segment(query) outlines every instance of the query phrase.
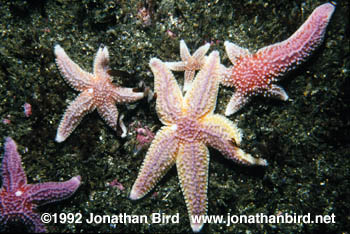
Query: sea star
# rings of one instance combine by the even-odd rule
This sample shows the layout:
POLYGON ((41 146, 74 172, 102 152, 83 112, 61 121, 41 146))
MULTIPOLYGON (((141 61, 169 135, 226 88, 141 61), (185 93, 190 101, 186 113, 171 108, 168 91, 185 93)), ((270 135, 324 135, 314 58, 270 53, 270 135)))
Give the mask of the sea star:
POLYGON ((200 70, 203 65, 204 65, 205 59, 205 55, 209 49, 210 45, 211 44, 207 43, 204 45, 200 47, 194 52, 192 56, 191 55, 187 46, 183 39, 180 42, 180 56, 182 61, 178 62, 168 62, 164 63, 168 66, 169 69, 176 71, 185 71, 184 84, 183 90, 185 91, 189 90, 193 79, 195 75, 195 70, 200 70))
POLYGON ((56 57, 56 62, 63 77, 74 89, 81 92, 79 96, 69 105, 59 125, 56 137, 56 142, 61 142, 65 140, 77 126, 80 122, 84 115, 96 109, 103 119, 115 130, 117 129, 118 119, 118 111, 114 103, 124 103, 136 101, 144 97, 144 93, 140 92, 134 92, 132 88, 125 88, 116 86, 112 82, 112 77, 108 74, 109 68, 109 55, 107 47, 101 48, 100 47, 94 60, 93 69, 93 74, 84 71, 68 57, 64 50, 58 45, 56 45, 54 50, 56 57))
POLYGON ((324 37, 326 27, 335 8, 335 3, 326 3, 316 8, 303 25, 290 37, 284 41, 261 48, 255 54, 251 54, 248 50, 226 41, 225 48, 229 58, 233 66, 223 71, 224 75, 222 81, 223 86, 235 87, 235 91, 228 104, 225 113, 226 116, 233 114, 245 105, 249 101, 250 97, 259 94, 266 96, 273 96, 282 100, 287 100, 288 96, 283 88, 272 83, 277 82, 279 76, 292 69, 296 65, 300 63, 321 43, 324 37))
POLYGON ((21 164, 21 157, 18 153, 16 143, 8 136, 5 143, 5 150, 2 165, 2 187, 0 191, 0 231, 5 231, 8 224, 12 222, 17 222, 19 221, 25 224, 30 232, 45 232, 46 230, 45 226, 41 221, 40 215, 35 212, 36 207, 49 203, 65 199, 71 196, 78 188, 82 177, 76 176, 65 182, 50 182, 35 184, 27 184, 26 176, 21 164))
POLYGON ((154 75, 155 90, 157 94, 156 110, 160 120, 164 125, 157 133, 148 151, 139 174, 131 190, 130 198, 134 200, 142 197, 151 190, 171 166, 176 163, 177 169, 190 218, 192 230, 196 232, 201 230, 204 222, 196 222, 193 217, 199 217, 207 213, 207 197, 209 154, 206 144, 216 148, 228 158, 247 164, 267 165, 266 160, 259 158, 255 158, 245 152, 238 147, 241 141, 241 131, 227 118, 214 112, 218 92, 220 63, 219 53, 215 50, 208 57, 203 67, 199 72, 193 82, 191 88, 184 97, 172 73, 163 62, 155 58, 151 59, 150 66, 154 75))

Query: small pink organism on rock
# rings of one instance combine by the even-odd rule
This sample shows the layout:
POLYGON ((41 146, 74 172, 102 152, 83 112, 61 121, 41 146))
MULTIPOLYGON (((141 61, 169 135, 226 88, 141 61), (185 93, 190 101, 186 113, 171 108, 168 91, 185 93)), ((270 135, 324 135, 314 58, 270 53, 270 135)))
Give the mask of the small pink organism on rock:
POLYGON ((126 188, 121 184, 123 183, 121 183, 116 179, 113 180, 113 181, 108 184, 109 186, 118 188, 121 192, 122 191, 126 188))
POLYGON ((153 139, 155 135, 147 126, 143 127, 139 126, 140 127, 135 128, 136 136, 136 153, 137 153, 141 150, 147 147, 153 139))
POLYGON ((11 120, 8 118, 3 118, 2 121, 3 124, 7 125, 11 124, 11 120))
POLYGON ((138 10, 137 17, 140 21, 143 26, 146 27, 150 26, 152 22, 151 19, 150 13, 148 9, 144 7, 143 7, 138 10))
POLYGON ((177 35, 175 35, 177 34, 172 31, 168 29, 166 32, 166 33, 169 37, 173 39, 176 38, 177 35))
POLYGON ((32 113, 32 108, 30 103, 26 103, 23 105, 24 111, 24 113, 26 117, 30 117, 32 113))

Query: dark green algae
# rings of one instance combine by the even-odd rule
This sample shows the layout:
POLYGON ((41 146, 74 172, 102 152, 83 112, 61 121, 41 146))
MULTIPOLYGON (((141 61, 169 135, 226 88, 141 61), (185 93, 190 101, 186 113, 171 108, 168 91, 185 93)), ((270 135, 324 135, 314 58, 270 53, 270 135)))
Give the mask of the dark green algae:
MULTIPOLYGON (((264 46, 284 40, 292 34, 323 1, 140 1, 10 1, 0 4, 1 39, 0 44, 0 137, 10 136, 17 142, 29 183, 66 180, 78 174, 82 176, 82 185, 72 198, 39 208, 39 212, 60 213, 81 213, 85 219, 92 213, 101 215, 108 214, 150 215, 161 211, 167 215, 180 214, 180 224, 47 224, 48 232, 170 232, 191 231, 184 199, 179 185, 175 166, 171 169, 144 200, 131 201, 128 196, 144 158, 145 150, 135 154, 136 136, 133 127, 125 139, 120 138, 120 132, 115 132, 94 112, 86 116, 77 128, 65 142, 58 144, 54 140, 58 124, 68 103, 78 95, 62 78, 54 62, 53 46, 59 43, 72 59, 90 72, 94 56, 100 44, 108 46, 110 54, 110 66, 119 76, 114 76, 114 83, 135 88, 141 80, 153 90, 153 76, 147 64, 152 56, 167 61, 179 60, 179 40, 184 39, 192 52, 206 42, 212 42, 211 50, 219 50, 224 65, 230 65, 224 50, 223 41, 228 40, 254 51, 264 46), (150 26, 137 15, 142 6, 147 9, 151 20, 150 26), (27 118, 22 111, 24 102, 31 103, 33 114, 27 118), (106 185, 115 179, 122 183, 126 190, 106 185), (3 123, 4 118, 10 120, 10 124, 3 123)), ((350 230, 350 200, 349 167, 350 163, 349 130, 349 3, 338 2, 337 8, 327 29, 325 41, 304 63, 284 76, 280 83, 291 97, 286 102, 258 97, 237 113, 229 117, 244 131, 242 149, 255 156, 264 158, 270 163, 266 168, 242 166, 228 160, 215 150, 210 149, 210 159, 208 199, 208 215, 254 215, 258 213, 269 215, 286 213, 336 215, 334 224, 236 224, 228 227, 224 224, 206 224, 202 232, 267 233, 343 233, 350 230)), ((124 120, 127 126, 133 122, 157 130, 162 126, 156 115, 154 101, 142 100, 132 105, 117 105, 120 112, 125 114, 124 120)), ((222 114, 232 93, 232 89, 220 87, 216 113, 222 114)), ((179 83, 183 83, 182 73, 176 73, 179 83)))

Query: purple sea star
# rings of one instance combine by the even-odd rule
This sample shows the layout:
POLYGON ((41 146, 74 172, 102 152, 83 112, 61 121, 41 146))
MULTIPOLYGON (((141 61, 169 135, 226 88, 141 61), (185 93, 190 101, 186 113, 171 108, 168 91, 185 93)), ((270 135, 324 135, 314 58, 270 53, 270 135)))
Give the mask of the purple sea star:
POLYGON ((29 232, 45 232, 46 230, 45 226, 41 221, 40 215, 35 212, 36 207, 49 203, 65 199, 72 195, 76 191, 80 184, 81 178, 80 176, 76 176, 65 182, 50 182, 35 184, 27 184, 26 176, 21 164, 21 157, 18 152, 16 144, 12 138, 6 137, 5 150, 2 165, 2 186, 0 192, 0 232, 8 230, 4 228, 11 222, 21 222, 25 224, 29 232))

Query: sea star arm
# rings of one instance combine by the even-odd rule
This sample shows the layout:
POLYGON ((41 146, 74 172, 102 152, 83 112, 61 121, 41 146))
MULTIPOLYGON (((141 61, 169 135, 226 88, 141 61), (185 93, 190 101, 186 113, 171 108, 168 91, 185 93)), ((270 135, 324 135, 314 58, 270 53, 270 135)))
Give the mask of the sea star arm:
POLYGON ((112 98, 117 102, 133 102, 143 98, 144 96, 144 92, 134 92, 134 90, 133 88, 115 87, 112 91, 111 89, 112 98))
POLYGON ((228 116, 236 112, 241 108, 247 103, 249 102, 250 98, 249 96, 245 96, 238 92, 234 92, 234 93, 230 99, 230 100, 227 106, 225 111, 225 115, 228 116))
POLYGON ((191 115, 193 117, 199 117, 214 111, 215 107, 220 79, 220 60, 218 51, 213 51, 209 56, 206 61, 203 67, 199 72, 196 77, 192 85, 190 90, 186 94, 184 100, 184 107, 187 111, 187 115, 191 115))
POLYGON ((36 213, 28 213, 24 215, 23 216, 22 220, 23 220, 26 227, 30 227, 29 228, 28 232, 39 233, 46 233, 47 231, 46 227, 45 226, 42 222, 41 219, 41 215, 40 215, 36 213))
POLYGON ((174 134, 176 130, 170 126, 165 126, 160 129, 154 138, 145 158, 138 176, 134 184, 130 193, 130 199, 135 200, 141 198, 152 189, 155 185, 175 162, 175 158, 177 154, 178 141, 174 134))
POLYGON ((6 138, 5 146, 5 150, 4 157, 2 163, 2 178, 3 180, 2 185, 2 189, 7 192, 16 192, 17 189, 27 184, 26 176, 21 164, 21 158, 17 150, 17 146, 13 139, 9 137, 6 138))
POLYGON ((267 164, 266 160, 259 158, 252 157, 250 154, 246 153, 238 147, 241 141, 242 135, 239 129, 230 121, 225 117, 218 115, 207 115, 201 122, 201 128, 204 133, 204 139, 207 144, 214 148, 218 150, 225 156, 230 159, 240 162, 244 164, 254 164, 266 166, 267 164))
POLYGON ((208 51, 210 47, 210 45, 211 44, 207 43, 197 49, 192 56, 200 65, 205 59, 205 55, 208 51))
POLYGON ((0 214, 0 232, 2 233, 6 233, 10 230, 6 230, 7 223, 15 221, 17 221, 20 223, 25 225, 27 229, 25 230, 29 233, 46 233, 47 231, 46 227, 45 226, 42 222, 40 217, 42 217, 40 215, 33 212, 27 212, 23 211, 23 213, 19 214, 11 215, 1 216, 0 214))
POLYGON ((109 53, 107 47, 101 48, 103 47, 100 47, 95 57, 93 65, 94 75, 97 77, 105 77, 111 81, 112 83, 112 78, 107 72, 109 69, 110 71, 109 64, 109 53))
POLYGON ((82 91, 86 89, 91 86, 91 80, 93 79, 93 75, 81 69, 75 62, 70 59, 64 50, 60 45, 56 45, 54 49, 54 52, 56 56, 56 63, 65 81, 78 91, 82 91))
POLYGON ((225 50, 232 64, 234 65, 236 60, 241 57, 242 57, 246 56, 250 54, 249 50, 245 48, 243 48, 231 42, 227 41, 225 41, 224 46, 225 46, 225 50))
POLYGON ((117 130, 118 120, 118 115, 119 113, 117 108, 114 103, 115 102, 105 102, 98 106, 97 105, 97 110, 101 117, 107 122, 109 126, 115 130, 117 130))
POLYGON ((10 215, 8 215, 4 217, 0 216, 0 232, 2 233, 6 233, 10 230, 6 230, 7 223, 10 222, 17 221, 20 223, 25 225, 27 229, 24 229, 29 233, 44 233, 48 232, 45 226, 42 222, 40 217, 42 217, 40 215, 33 212, 25 212, 25 211, 21 214, 15 214, 14 217, 10 215))
POLYGON ((298 64, 308 56, 322 41, 324 37, 325 30, 332 15, 335 9, 335 5, 331 3, 325 3, 315 9, 312 13, 299 29, 290 37, 288 39, 278 43, 264 47, 258 50, 257 55, 258 57, 262 57, 271 63, 274 63, 275 65, 274 73, 281 73, 291 69, 293 64, 298 64))
POLYGON ((184 195, 186 203, 187 208, 189 213, 191 226, 194 232, 199 232, 204 224, 205 223, 195 223, 191 216, 197 216, 197 217, 206 215, 207 209, 207 198, 208 178, 209 156, 209 152, 207 148, 203 143, 197 142, 193 142, 191 143, 185 143, 180 145, 178 155, 176 162, 177 169, 182 191, 184 195))
POLYGON ((185 63, 181 61, 179 62, 164 62, 164 63, 170 70, 177 71, 184 71, 185 69, 185 63))
POLYGON ((277 85, 274 84, 273 83, 267 91, 267 95, 284 101, 288 100, 288 95, 285 90, 281 87, 277 85))
POLYGON ((185 71, 189 61, 191 59, 191 55, 187 46, 184 40, 180 40, 180 56, 182 61, 176 62, 165 62, 165 65, 170 69, 174 71, 185 71))
POLYGON ((191 87, 193 79, 195 75, 195 70, 185 70, 184 75, 184 86, 183 88, 184 92, 187 92, 191 87))
MULTIPOLYGON (((243 95, 239 92, 234 92, 234 93, 230 99, 225 111, 225 115, 228 116, 236 112, 240 109, 247 103, 249 102, 251 96, 247 96, 243 95)), ((281 87, 277 85, 273 84, 271 84, 269 89, 267 90, 266 91, 265 96, 270 96, 284 101, 288 100, 288 95, 285 90, 281 87)))
POLYGON ((191 59, 191 55, 187 46, 184 40, 180 40, 180 55, 181 59, 185 64, 186 65, 187 61, 191 59))
POLYGON ((30 187, 25 194, 28 196, 27 202, 33 202, 39 206, 49 203, 65 199, 71 196, 78 188, 80 186, 81 178, 80 176, 76 176, 65 182, 49 182, 30 185, 30 187))
POLYGON ((96 108, 93 104, 93 97, 90 92, 92 91, 88 89, 88 90, 83 92, 72 102, 71 102, 66 111, 59 125, 56 136, 56 140, 57 142, 61 142, 65 140, 72 132, 78 125, 83 117, 88 113, 94 110, 96 108))
POLYGON ((172 73, 162 61, 156 58, 152 58, 150 62, 150 66, 152 71, 154 75, 154 79, 155 91, 157 95, 156 106, 156 110, 159 117, 162 123, 167 124, 174 123, 177 118, 182 115, 182 107, 183 97, 180 89, 177 82, 174 77, 172 73))

